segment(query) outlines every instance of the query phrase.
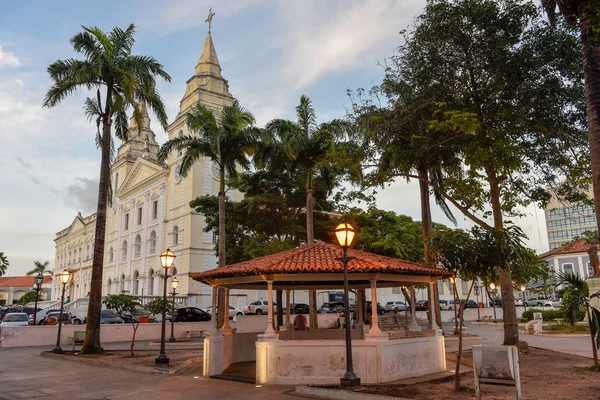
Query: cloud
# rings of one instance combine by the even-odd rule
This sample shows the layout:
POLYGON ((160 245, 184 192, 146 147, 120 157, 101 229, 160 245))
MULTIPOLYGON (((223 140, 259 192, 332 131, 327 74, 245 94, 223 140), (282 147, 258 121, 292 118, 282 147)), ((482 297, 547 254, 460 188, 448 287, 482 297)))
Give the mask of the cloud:
POLYGON ((1 43, 0 45, 0 70, 4 67, 18 67, 22 65, 21 60, 11 52, 7 52, 3 50, 1 43))
POLYGON ((77 177, 72 184, 67 187, 65 191, 65 196, 64 198, 66 203, 76 208, 86 215, 95 211, 97 207, 98 193, 98 188, 99 184, 97 179, 93 179, 77 177))

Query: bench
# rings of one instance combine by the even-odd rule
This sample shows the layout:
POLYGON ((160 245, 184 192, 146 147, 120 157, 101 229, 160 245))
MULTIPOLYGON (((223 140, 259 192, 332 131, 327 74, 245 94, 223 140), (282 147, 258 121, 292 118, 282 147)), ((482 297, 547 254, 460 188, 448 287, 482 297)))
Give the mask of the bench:
POLYGON ((72 339, 72 349, 74 352, 75 348, 75 345, 78 344, 83 344, 85 336, 85 331, 74 331, 73 333, 73 337, 69 336, 69 339, 72 339))

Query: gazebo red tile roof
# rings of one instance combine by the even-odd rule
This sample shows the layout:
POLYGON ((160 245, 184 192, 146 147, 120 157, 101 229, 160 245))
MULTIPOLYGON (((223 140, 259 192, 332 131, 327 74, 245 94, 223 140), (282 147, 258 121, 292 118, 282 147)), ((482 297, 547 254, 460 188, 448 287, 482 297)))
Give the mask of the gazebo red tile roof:
POLYGON ((543 259, 553 255, 559 254, 582 253, 587 253, 589 249, 592 245, 585 240, 584 239, 568 243, 562 246, 539 255, 539 259, 543 259))
MULTIPOLYGON (((27 288, 32 288, 35 283, 35 276, 16 276, 12 277, 0 277, 0 287, 6 287, 27 288)), ((43 285, 52 281, 52 276, 44 276, 43 285)))
MULTIPOLYGON (((343 251, 341 247, 319 241, 317 243, 235 264, 221 268, 217 268, 200 273, 191 274, 192 279, 206 283, 213 279, 249 276, 268 274, 304 274, 327 273, 343 273, 342 263, 337 259, 343 256, 343 251)), ((422 264, 383 256, 351 249, 348 249, 348 257, 356 257, 348 263, 348 273, 375 273, 447 277, 452 275, 447 271, 428 267, 422 264)))

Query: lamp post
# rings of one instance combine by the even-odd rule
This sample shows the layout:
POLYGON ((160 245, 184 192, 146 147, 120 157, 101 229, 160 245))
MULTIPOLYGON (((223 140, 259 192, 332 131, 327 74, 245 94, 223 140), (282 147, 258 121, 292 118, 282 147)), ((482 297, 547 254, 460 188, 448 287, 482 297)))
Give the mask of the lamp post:
POLYGON ((60 345, 62 321, 64 302, 64 297, 66 288, 66 284, 67 284, 70 278, 70 273, 66 270, 59 275, 61 283, 63 284, 61 299, 61 304, 59 316, 59 321, 57 339, 56 345, 52 352, 54 353, 61 354, 63 351, 60 345))
POLYGON ((341 386, 348 387, 353 387, 360 386, 360 378, 356 376, 353 370, 351 339, 351 331, 349 311, 349 301, 348 268, 348 262, 354 259, 354 257, 347 257, 347 249, 352 243, 356 232, 350 224, 346 223, 341 223, 335 230, 335 234, 339 244, 343 249, 343 257, 336 259, 342 262, 343 266, 344 283, 345 327, 346 351, 346 359, 347 369, 345 375, 340 379, 341 386))
POLYGON ((477 322, 481 321, 480 317, 479 302, 479 298, 480 286, 477 280, 474 285, 475 294, 476 294, 477 307, 477 311, 478 315, 477 322))
POLYGON ((497 321, 496 311, 495 302, 496 291, 496 287, 495 283, 491 282, 489 286, 491 290, 494 297, 492 300, 492 303, 494 315, 494 321, 492 322, 496 323, 497 321))
POLYGON ((522 293, 522 299, 524 310, 525 311, 527 310, 526 306, 525 297, 524 293, 525 293, 526 288, 523 284, 520 288, 522 293))
POLYGON ((163 303, 161 327, 161 347, 159 356, 155 360, 155 364, 168 364, 169 360, 165 353, 165 333, 167 298, 167 281, 168 271, 174 261, 176 256, 168 249, 159 256, 164 272, 163 299, 163 303))
MULTIPOLYGON (((176 289, 178 285, 179 281, 176 277, 174 277, 171 282, 171 286, 173 290, 172 294, 173 298, 173 310, 175 309, 175 301, 176 289)), ((173 312, 172 310, 171 325, 171 335, 169 341, 170 342, 175 342, 176 340, 174 336, 174 315, 173 317, 174 311, 173 312)))
POLYGON ((455 325, 454 334, 457 335, 459 334, 458 322, 457 307, 460 307, 460 300, 459 302, 457 298, 456 283, 456 278, 454 277, 450 277, 449 279, 450 289, 452 290, 454 299, 454 307, 455 325))
POLYGON ((41 270, 35 278, 35 285, 34 289, 36 293, 35 306, 34 305, 33 323, 34 327, 36 325, 37 309, 39 294, 41 290, 41 286, 43 282, 43 275, 41 270))

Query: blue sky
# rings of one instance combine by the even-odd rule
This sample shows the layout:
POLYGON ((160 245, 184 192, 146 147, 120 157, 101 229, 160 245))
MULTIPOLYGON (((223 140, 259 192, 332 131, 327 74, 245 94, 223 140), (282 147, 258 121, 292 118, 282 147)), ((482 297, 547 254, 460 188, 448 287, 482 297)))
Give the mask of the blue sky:
MULTIPOLYGON (((50 81, 46 73, 46 66, 57 59, 76 57, 69 44, 70 37, 81 29, 80 25, 97 26, 105 30, 134 23, 137 28, 135 53, 155 56, 174 80, 160 85, 170 119, 176 115, 186 82, 192 75, 206 36, 207 26, 204 22, 211 4, 215 13, 212 34, 224 76, 229 82, 231 93, 255 114, 260 125, 273 118, 291 118, 300 95, 305 94, 311 98, 321 121, 343 116, 348 103, 346 89, 367 88, 381 80, 382 71, 378 63, 384 61, 400 43, 399 31, 407 27, 425 4, 425 0, 362 0, 300 1, 234 0, 217 4, 202 0, 156 1, 106 1, 101 4, 84 1, 32 1, 25 2, 5 2, 0 13, 0 204, 0 250, 6 253, 11 263, 7 275, 21 275, 37 260, 54 262, 54 234, 70 224, 78 210, 87 215, 95 210, 99 156, 94 143, 95 126, 85 119, 81 108, 86 93, 72 97, 54 109, 42 109, 41 104, 50 81)), ((398 181, 378 196, 378 206, 420 219, 418 187, 398 181)), ((539 250, 547 249, 543 213, 530 208, 531 215, 519 223, 530 236, 530 245, 539 250)), ((160 127, 152 125, 160 144, 167 138, 160 127)), ((433 219, 443 223, 449 223, 436 208, 433 219)), ((471 226, 457 212, 460 227, 471 226)))

